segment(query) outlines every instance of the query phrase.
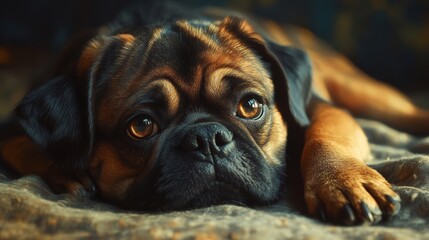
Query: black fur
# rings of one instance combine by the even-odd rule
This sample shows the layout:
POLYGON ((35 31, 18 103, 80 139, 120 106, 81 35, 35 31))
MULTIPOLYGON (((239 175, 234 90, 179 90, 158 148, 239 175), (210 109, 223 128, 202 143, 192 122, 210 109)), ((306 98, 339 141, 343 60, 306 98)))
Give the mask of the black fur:
POLYGON ((88 111, 87 103, 88 95, 86 89, 80 89, 75 86, 76 81, 71 80, 67 77, 61 76, 50 81, 28 94, 21 102, 15 110, 18 120, 28 136, 45 151, 49 158, 54 161, 65 169, 76 170, 81 170, 86 167, 86 163, 91 153, 93 139, 92 137, 93 127, 91 123, 92 113, 88 111))
MULTIPOLYGON (((238 203, 248 205, 257 205, 268 204, 280 198, 285 164, 270 167, 252 139, 257 135, 257 131, 246 131, 238 129, 231 120, 220 117, 213 117, 216 111, 221 112, 225 106, 211 106, 209 102, 193 108, 181 108, 182 119, 160 139, 152 139, 147 141, 144 146, 124 140, 122 134, 124 122, 107 134, 99 133, 94 124, 94 115, 99 99, 106 97, 104 93, 110 79, 118 69, 117 61, 123 61, 121 71, 130 70, 123 80, 129 79, 145 71, 139 68, 143 52, 141 48, 147 44, 143 33, 136 37, 140 44, 135 50, 137 54, 128 59, 118 60, 116 56, 121 42, 110 42, 105 46, 97 68, 91 69, 83 80, 69 73, 54 79, 27 95, 16 109, 16 113, 22 126, 28 135, 48 154, 49 158, 67 170, 74 171, 85 170, 92 151, 92 147, 95 139, 111 140, 126 164, 141 167, 143 163, 137 161, 133 163, 127 161, 126 156, 132 154, 147 158, 152 154, 158 154, 156 162, 148 175, 138 179, 122 199, 109 199, 127 208, 154 209, 182 209, 224 203, 238 203), (183 140, 183 134, 188 134, 195 126, 204 121, 219 123, 235 136, 231 142, 235 151, 226 151, 221 154, 212 154, 212 165, 203 165, 194 159, 192 151, 185 151, 180 147, 183 140), (216 167, 216 176, 212 171, 216 167), (205 117, 198 117, 201 112, 205 117)), ((231 25, 231 31, 250 48, 261 57, 271 72, 275 87, 274 99, 289 127, 288 141, 296 154, 287 153, 297 159, 302 147, 302 131, 310 123, 305 111, 310 96, 311 80, 311 68, 308 58, 302 50, 278 45, 268 40, 266 45, 240 34, 237 26, 231 25)), ((198 61, 191 57, 203 46, 195 45, 190 37, 181 35, 180 41, 172 33, 168 49, 163 49, 162 45, 153 47, 153 57, 149 57, 149 66, 156 66, 168 63, 173 65, 181 75, 186 76, 193 72, 192 66, 198 61), (168 52, 169 48, 178 51, 168 52)), ((172 17, 153 20, 144 16, 134 15, 130 18, 117 21, 114 25, 113 32, 120 32, 124 29, 134 29, 141 24, 164 24, 167 20, 182 18, 184 13, 174 11, 167 15, 172 17)), ((284 149, 280 149, 277 155, 284 158, 284 149)), ((200 15, 193 14, 185 18, 194 18, 200 15)), ((268 116, 264 124, 270 124, 268 116)), ((171 27, 172 32, 177 31, 171 27)))

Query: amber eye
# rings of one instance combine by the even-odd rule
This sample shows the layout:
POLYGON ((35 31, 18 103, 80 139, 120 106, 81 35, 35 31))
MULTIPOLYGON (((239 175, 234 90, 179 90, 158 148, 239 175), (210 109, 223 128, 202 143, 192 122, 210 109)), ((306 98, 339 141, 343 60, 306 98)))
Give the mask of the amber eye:
POLYGON ((146 115, 139 115, 135 117, 129 122, 127 131, 129 136, 134 139, 136 140, 140 140, 151 137, 152 136, 158 132, 158 126, 151 118, 146 115))
POLYGON ((246 97, 242 99, 241 99, 237 107, 237 113, 236 113, 240 118, 249 119, 254 119, 258 118, 262 115, 263 109, 263 104, 261 103, 253 97, 246 97))

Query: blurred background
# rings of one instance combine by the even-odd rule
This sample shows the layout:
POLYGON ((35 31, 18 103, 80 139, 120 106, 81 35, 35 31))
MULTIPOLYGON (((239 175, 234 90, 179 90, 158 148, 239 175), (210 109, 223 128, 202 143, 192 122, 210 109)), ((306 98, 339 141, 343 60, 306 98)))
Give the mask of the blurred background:
MULTIPOLYGON (((334 48, 347 56, 358 66, 372 76, 397 87, 406 92, 425 94, 429 92, 429 23, 429 0, 272 0, 182 0, 176 2, 195 7, 209 5, 234 9, 277 21, 282 24, 286 23, 298 25, 307 28, 334 48)), ((52 73, 57 56, 68 40, 78 33, 87 29, 93 29, 108 22, 126 6, 140 0, 1 0, 0 11, 0 119, 5 117, 22 97, 32 82, 48 77, 52 73)))

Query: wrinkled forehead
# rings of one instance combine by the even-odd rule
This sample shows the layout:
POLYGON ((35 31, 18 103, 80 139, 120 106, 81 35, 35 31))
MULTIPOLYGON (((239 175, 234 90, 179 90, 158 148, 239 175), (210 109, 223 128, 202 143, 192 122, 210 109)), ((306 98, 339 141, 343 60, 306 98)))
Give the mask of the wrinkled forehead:
POLYGON ((134 58, 132 61, 139 72, 143 75, 149 76, 154 72, 158 72, 163 71, 167 74, 173 74, 181 79, 183 83, 195 84, 194 80, 198 80, 197 70, 212 70, 213 68, 228 67, 246 72, 258 78, 263 68, 262 64, 253 51, 242 42, 232 33, 219 26, 219 22, 199 21, 178 21, 172 24, 157 26, 153 26, 138 34, 135 40, 131 40, 127 43, 129 48, 128 55, 134 58))
MULTIPOLYGON (((235 33, 224 28, 219 22, 201 21, 178 21, 171 24, 147 27, 131 34, 122 34, 104 50, 103 56, 100 60, 98 84, 103 91, 97 89, 100 93, 108 93, 111 104, 117 105, 121 102, 126 105, 143 97, 148 97, 155 89, 158 95, 163 95, 171 101, 178 102, 176 98, 191 100, 195 100, 212 95, 220 96, 233 85, 248 86, 268 94, 273 92, 273 84, 269 79, 269 75, 263 63, 252 49, 237 37, 235 33)), ((175 104, 167 103, 170 107, 175 104)), ((107 96, 99 96, 103 99, 107 96)))

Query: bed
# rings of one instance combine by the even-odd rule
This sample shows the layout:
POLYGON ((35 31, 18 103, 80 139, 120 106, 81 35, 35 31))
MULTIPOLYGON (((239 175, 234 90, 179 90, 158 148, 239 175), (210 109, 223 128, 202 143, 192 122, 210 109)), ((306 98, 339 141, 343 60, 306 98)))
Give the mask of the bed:
POLYGON ((368 164, 386 177, 400 195, 402 200, 401 210, 397 216, 373 226, 341 226, 324 223, 308 217, 289 203, 287 198, 271 206, 253 209, 242 206, 224 205, 186 211, 159 213, 129 212, 108 204, 65 194, 57 195, 53 193, 40 177, 34 176, 16 177, 4 166, 0 165, 0 239, 53 238, 113 238, 138 239, 305 239, 429 239, 429 138, 417 138, 390 128, 378 122, 360 119, 359 123, 364 129, 371 143, 372 157, 368 164))

